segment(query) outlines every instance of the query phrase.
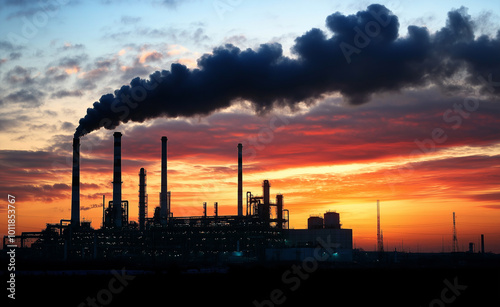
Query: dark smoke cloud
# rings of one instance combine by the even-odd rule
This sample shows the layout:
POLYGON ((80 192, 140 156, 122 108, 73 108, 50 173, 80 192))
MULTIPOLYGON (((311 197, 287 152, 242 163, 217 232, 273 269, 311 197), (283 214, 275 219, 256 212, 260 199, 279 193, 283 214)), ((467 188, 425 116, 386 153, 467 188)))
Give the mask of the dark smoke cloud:
POLYGON ((487 89, 488 85, 476 77, 500 76, 500 30, 494 39, 484 36, 476 38, 474 34, 474 23, 464 7, 449 13, 446 26, 432 35, 425 27, 409 26, 407 36, 398 38, 399 20, 392 12, 382 5, 374 4, 354 15, 343 15, 338 12, 327 17, 326 26, 334 34, 330 35, 321 30, 314 28, 296 39, 292 50, 296 58, 284 57, 281 44, 263 44, 256 50, 242 50, 230 44, 213 49, 213 54, 206 54, 198 59, 198 69, 190 69, 180 64, 172 64, 170 70, 156 71, 146 80, 138 78, 133 79, 129 86, 124 86, 112 94, 104 95, 87 110, 87 115, 81 119, 75 135, 80 136, 103 127, 110 129, 129 121, 142 122, 150 118, 206 115, 229 106, 237 100, 250 100, 257 112, 265 112, 276 106, 288 106, 292 108, 299 102, 312 102, 326 94, 338 92, 351 104, 360 104, 368 102, 374 93, 400 90, 406 88, 438 84, 460 72, 466 71, 469 82, 487 89))

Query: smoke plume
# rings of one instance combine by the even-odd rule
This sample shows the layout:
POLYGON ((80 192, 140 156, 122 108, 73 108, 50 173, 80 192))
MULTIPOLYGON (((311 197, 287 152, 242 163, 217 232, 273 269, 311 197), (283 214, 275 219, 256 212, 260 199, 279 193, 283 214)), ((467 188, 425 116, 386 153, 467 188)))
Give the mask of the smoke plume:
POLYGON ((277 43, 263 44, 256 50, 249 49, 241 50, 232 44, 215 48, 212 54, 206 54, 198 58, 198 69, 190 69, 180 64, 172 64, 170 70, 156 71, 146 79, 134 78, 130 84, 100 98, 80 121, 74 136, 78 137, 102 127, 113 129, 120 124, 130 121, 141 122, 152 118, 207 115, 230 106, 233 102, 243 100, 250 101, 258 113, 265 112, 276 106, 293 106, 300 102, 311 102, 330 93, 340 93, 346 101, 352 104, 360 104, 368 102, 374 93, 400 90, 405 88, 439 84, 458 73, 466 73, 466 81, 472 85, 478 85, 484 90, 491 88, 492 76, 494 80, 500 80, 500 30, 494 39, 487 36, 474 37, 475 24, 464 8, 449 12, 446 26, 431 35, 426 27, 409 26, 406 37, 399 37, 399 20, 385 6, 374 4, 354 15, 344 15, 338 12, 326 17, 326 25, 331 34, 315 28, 296 38, 292 48, 293 58, 284 56, 282 46, 277 43))

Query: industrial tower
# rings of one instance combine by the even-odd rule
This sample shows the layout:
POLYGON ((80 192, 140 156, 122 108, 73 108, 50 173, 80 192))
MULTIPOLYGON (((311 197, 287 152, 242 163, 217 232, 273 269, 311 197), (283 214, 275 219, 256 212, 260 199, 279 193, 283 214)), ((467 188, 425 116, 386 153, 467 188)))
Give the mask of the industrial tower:
POLYGON ((383 242, 383 238, 381 234, 380 221, 380 209, 379 200, 377 200, 377 250, 378 252, 382 252, 384 251, 383 242))
POLYGON ((456 231, 455 214, 455 212, 453 212, 453 239, 452 252, 458 252, 458 241, 456 231))

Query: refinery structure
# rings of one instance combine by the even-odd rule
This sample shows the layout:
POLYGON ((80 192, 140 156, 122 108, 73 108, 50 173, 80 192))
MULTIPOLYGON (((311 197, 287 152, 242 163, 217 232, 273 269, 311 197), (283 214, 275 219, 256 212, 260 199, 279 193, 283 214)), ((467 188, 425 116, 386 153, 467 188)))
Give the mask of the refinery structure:
MULTIPOLYGON (((161 137, 161 175, 160 206, 148 211, 147 172, 143 167, 139 171, 139 204, 133 204, 122 198, 121 153, 122 133, 114 132, 113 190, 112 200, 106 204, 103 197, 102 226, 98 229, 92 228, 90 222, 80 220, 80 138, 75 137, 73 141, 71 219, 62 219, 56 224, 47 224, 47 228, 39 232, 24 232, 16 237, 18 252, 28 258, 54 261, 119 260, 141 264, 166 265, 173 263, 218 263, 300 261, 308 257, 321 255, 321 261, 330 262, 352 261, 352 229, 341 229, 339 213, 327 212, 322 216, 310 216, 307 229, 289 229, 290 212, 284 206, 284 195, 277 194, 272 202, 270 191, 271 183, 263 179, 261 195, 250 192, 243 193, 243 173, 242 144, 238 144, 238 164, 237 215, 218 215, 218 202, 213 204, 214 214, 208 214, 208 203, 203 203, 203 215, 182 217, 174 215, 171 200, 171 193, 167 188, 167 137, 161 137), (138 208, 138 222, 129 220, 129 211, 138 208)), ((4 237, 4 249, 6 245, 6 237, 4 237)))

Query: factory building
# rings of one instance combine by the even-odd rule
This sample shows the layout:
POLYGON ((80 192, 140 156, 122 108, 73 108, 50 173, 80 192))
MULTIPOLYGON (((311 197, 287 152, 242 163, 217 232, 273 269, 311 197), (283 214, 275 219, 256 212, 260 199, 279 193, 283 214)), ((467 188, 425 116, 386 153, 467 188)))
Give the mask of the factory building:
POLYGON ((103 196, 103 220, 101 229, 93 229, 88 221, 80 221, 80 138, 73 138, 73 149, 71 215, 71 220, 62 219, 59 224, 47 224, 47 228, 40 232, 26 232, 17 237, 22 250, 33 258, 59 259, 63 260, 102 259, 107 260, 118 259, 147 264, 156 264, 205 262, 210 263, 272 261, 297 261, 319 250, 326 255, 323 261, 352 261, 352 231, 348 229, 341 229, 339 214, 335 212, 328 212, 322 217, 311 217, 308 222, 308 229, 289 229, 289 211, 284 206, 284 195, 276 194, 274 203, 271 201, 270 184, 269 180, 263 180, 261 196, 246 191, 246 201, 243 200, 243 181, 242 144, 238 144, 238 182, 236 215, 218 215, 218 202, 214 202, 214 215, 207 214, 207 203, 203 203, 203 216, 178 217, 174 215, 175 207, 171 207, 171 193, 167 188, 167 137, 161 137, 161 186, 159 207, 155 208, 152 218, 148 216, 147 171, 142 167, 138 174, 139 189, 138 222, 129 220, 130 203, 122 198, 121 153, 122 133, 114 132, 113 187, 112 200, 106 204, 103 196))
POLYGON ((308 220, 308 229, 287 229, 285 232, 285 248, 274 248, 266 250, 266 256, 267 260, 284 261, 300 261, 312 257, 320 257, 322 261, 337 262, 347 262, 352 261, 352 229, 341 229, 340 216, 338 212, 326 212, 323 217, 319 216, 310 216, 308 220))

